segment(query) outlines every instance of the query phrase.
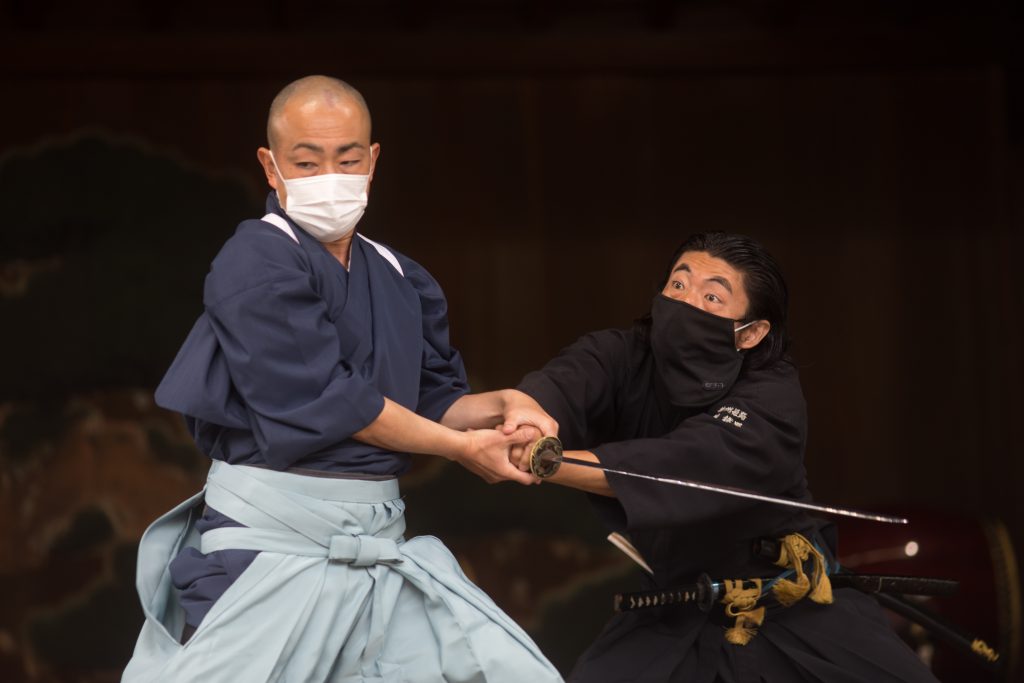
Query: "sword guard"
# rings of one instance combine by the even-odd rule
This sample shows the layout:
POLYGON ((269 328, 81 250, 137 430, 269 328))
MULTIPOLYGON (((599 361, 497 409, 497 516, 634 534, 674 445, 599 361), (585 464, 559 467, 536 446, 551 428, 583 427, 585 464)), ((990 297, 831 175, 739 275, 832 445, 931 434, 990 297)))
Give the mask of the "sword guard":
POLYGON ((560 469, 563 450, 562 444, 558 438, 553 436, 546 436, 537 441, 532 447, 529 461, 531 473, 541 479, 550 478, 560 469))
POLYGON ((718 593, 713 582, 708 574, 702 573, 697 580, 697 599, 696 603, 699 610, 705 613, 709 612, 713 606, 718 593))

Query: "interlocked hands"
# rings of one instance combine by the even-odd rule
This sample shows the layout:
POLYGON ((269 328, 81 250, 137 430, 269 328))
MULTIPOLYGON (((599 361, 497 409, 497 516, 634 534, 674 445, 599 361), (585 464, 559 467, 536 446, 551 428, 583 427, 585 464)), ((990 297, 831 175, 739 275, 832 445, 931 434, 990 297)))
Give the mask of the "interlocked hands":
POLYGON ((523 484, 537 484, 542 480, 529 473, 529 454, 533 444, 543 436, 558 434, 558 423, 546 413, 537 402, 524 393, 514 390, 502 392, 503 399, 502 422, 492 430, 482 430, 468 431, 469 445, 460 459, 461 464, 488 482, 513 481, 523 484))

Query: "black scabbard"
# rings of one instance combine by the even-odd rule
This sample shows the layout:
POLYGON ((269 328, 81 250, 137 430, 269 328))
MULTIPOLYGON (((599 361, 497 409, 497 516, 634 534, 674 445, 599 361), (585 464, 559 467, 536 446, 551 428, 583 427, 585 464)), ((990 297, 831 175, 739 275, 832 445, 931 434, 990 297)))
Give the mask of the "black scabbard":
POLYGON ((898 596, 884 593, 877 593, 873 596, 882 606, 919 625, 940 640, 967 655, 970 659, 989 671, 996 672, 1000 670, 1002 664, 999 654, 982 639, 967 635, 954 625, 923 607, 898 596))
POLYGON ((903 595, 932 596, 941 596, 955 593, 959 584, 955 580, 916 577, 867 575, 842 572, 831 576, 832 587, 851 587, 872 596, 885 608, 920 626, 936 638, 963 653, 975 663, 992 672, 998 672, 1002 665, 999 654, 982 639, 966 634, 960 628, 919 604, 909 601, 903 595))
MULTIPOLYGON (((954 580, 926 577, 865 574, 858 574, 839 567, 839 571, 830 574, 830 580, 834 588, 852 587, 865 593, 873 594, 884 593, 902 595, 941 596, 954 594, 958 587, 958 582, 954 580)), ((780 556, 782 545, 779 540, 770 538, 755 539, 752 550, 754 556, 776 563, 780 556)))
POLYGON ((833 588, 851 587, 865 593, 874 594, 884 593, 888 594, 930 596, 942 596, 954 594, 958 588, 958 582, 954 580, 922 577, 857 574, 843 572, 831 575, 830 580, 833 588))

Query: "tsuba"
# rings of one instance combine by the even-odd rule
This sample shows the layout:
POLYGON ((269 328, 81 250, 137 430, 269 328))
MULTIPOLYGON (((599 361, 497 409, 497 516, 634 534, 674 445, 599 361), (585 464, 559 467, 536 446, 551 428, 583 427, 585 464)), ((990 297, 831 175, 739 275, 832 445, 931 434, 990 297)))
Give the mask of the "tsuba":
POLYGON ((547 436, 537 441, 532 448, 530 456, 530 471, 539 478, 549 478, 557 472, 560 466, 563 449, 560 440, 553 436, 547 436))

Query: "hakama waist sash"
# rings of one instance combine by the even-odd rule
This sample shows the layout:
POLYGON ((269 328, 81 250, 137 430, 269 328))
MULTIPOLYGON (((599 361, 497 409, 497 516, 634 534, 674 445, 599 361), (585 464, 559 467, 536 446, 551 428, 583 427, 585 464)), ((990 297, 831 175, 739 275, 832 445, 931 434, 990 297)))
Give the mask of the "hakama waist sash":
POLYGON ((242 680, 247 681, 556 681, 562 679, 525 632, 464 576, 453 556, 436 537, 418 537, 404 542, 404 502, 400 499, 397 480, 377 481, 316 478, 214 461, 204 490, 156 521, 141 538, 137 581, 146 621, 122 681, 242 680), (200 547, 202 552, 242 548, 261 552, 246 570, 220 597, 184 646, 177 641, 185 621, 167 566, 186 544, 200 547), (199 536, 193 526, 203 501, 246 527, 213 529, 199 536))

